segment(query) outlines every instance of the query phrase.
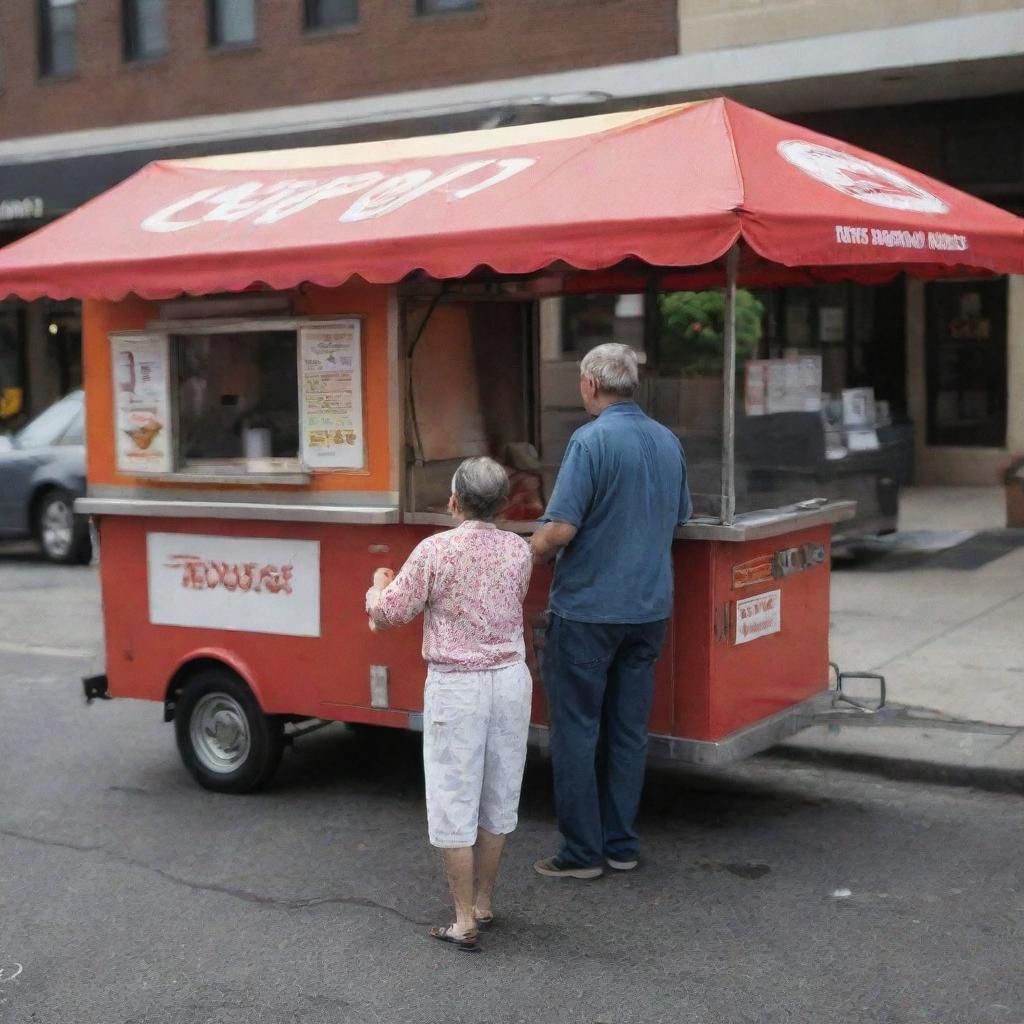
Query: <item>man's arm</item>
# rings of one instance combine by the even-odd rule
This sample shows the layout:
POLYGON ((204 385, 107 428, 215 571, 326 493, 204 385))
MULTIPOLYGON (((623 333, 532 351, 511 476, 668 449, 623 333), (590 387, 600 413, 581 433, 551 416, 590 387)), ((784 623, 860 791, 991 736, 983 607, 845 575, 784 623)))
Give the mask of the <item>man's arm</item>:
POLYGON ((549 562, 574 539, 589 510, 594 496, 594 482, 590 454, 581 442, 574 436, 567 447, 544 518, 544 524, 533 536, 530 543, 534 564, 549 562))
POLYGON ((555 521, 547 523, 531 537, 530 546, 535 565, 550 562, 559 552, 571 542, 577 533, 577 528, 570 523, 555 521))

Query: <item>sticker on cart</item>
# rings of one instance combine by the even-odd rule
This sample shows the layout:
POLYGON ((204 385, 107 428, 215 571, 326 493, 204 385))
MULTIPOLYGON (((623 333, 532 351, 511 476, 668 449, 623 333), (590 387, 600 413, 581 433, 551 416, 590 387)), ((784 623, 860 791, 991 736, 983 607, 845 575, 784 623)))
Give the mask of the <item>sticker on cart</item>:
POLYGON ((732 566, 732 590, 771 582, 774 578, 773 571, 773 555, 765 554, 754 559, 732 566))
POLYGON ((115 445, 117 470, 126 473, 169 473, 172 469, 170 433, 169 349, 167 336, 134 334, 111 336, 111 351, 114 379, 115 411, 115 445))
POLYGON ((154 532, 147 535, 149 621, 154 624, 297 636, 316 637, 320 636, 320 587, 319 542, 154 532))
POLYGON ((774 590, 736 602, 735 635, 735 644, 739 645, 781 631, 781 590, 774 590))

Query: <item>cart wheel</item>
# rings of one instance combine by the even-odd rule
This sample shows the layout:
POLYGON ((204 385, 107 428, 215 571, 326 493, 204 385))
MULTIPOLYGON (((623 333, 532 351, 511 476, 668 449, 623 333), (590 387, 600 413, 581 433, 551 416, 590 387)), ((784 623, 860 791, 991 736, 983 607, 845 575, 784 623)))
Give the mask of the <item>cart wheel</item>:
POLYGON ((177 702, 175 725, 177 745, 184 764, 199 784, 212 791, 237 794, 253 791, 269 782, 280 760, 284 744, 282 720, 263 713, 248 686, 227 668, 211 667, 198 671, 190 678, 177 702))

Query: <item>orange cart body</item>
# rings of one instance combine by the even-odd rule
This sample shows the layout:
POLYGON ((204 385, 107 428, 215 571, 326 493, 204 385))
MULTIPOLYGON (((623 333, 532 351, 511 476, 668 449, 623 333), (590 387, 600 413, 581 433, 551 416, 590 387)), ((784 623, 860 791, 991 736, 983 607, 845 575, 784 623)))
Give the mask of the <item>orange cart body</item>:
MULTIPOLYGON (((299 312, 305 316, 356 315, 366 318, 363 338, 367 468, 358 472, 317 473, 304 485, 201 484, 162 480, 126 476, 116 470, 110 334, 144 329, 159 315, 156 305, 136 300, 86 303, 85 334, 90 498, 83 505, 99 522, 108 696, 163 701, 171 718, 178 692, 196 668, 214 662, 227 666, 248 685, 265 714, 417 728, 422 710, 424 672, 419 622, 385 634, 370 633, 363 605, 373 570, 383 564, 398 570, 416 543, 443 526, 410 522, 401 505, 400 367, 395 350, 397 304, 390 287, 361 284, 304 293, 299 312), (152 604, 166 598, 186 606, 201 591, 217 589, 242 615, 265 561, 260 551, 283 541, 313 544, 317 552, 318 635, 301 636, 253 629, 164 624, 154 621, 152 604), (147 541, 160 536, 176 558, 154 565, 147 541), (240 565, 224 541, 245 540, 248 561, 240 565), (345 521, 347 509, 371 521, 345 521)), ((657 690, 650 725, 654 752, 710 764, 758 750, 807 722, 797 714, 829 691, 829 521, 848 513, 842 507, 776 516, 769 525, 685 527, 674 545, 676 605, 657 673, 657 690)), ((527 656, 535 678, 534 724, 544 726, 547 717, 538 667, 550 570, 537 569, 526 605, 527 656)), ((274 598, 285 611, 299 581, 291 578, 274 598)))

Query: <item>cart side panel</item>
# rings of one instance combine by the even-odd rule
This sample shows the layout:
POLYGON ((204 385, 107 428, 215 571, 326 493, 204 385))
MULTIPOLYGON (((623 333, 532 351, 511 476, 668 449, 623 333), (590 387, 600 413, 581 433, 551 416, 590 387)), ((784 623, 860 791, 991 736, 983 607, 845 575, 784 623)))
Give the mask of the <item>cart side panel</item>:
MULTIPOLYGON (((711 649, 713 641, 714 543, 698 541, 677 541, 673 548, 675 597, 672 624, 675 689, 675 715, 670 729, 662 730, 667 734, 683 737, 704 738, 709 732, 711 649)), ((652 723, 652 731, 660 731, 652 723)))
POLYGON ((716 616, 725 626, 712 635, 707 730, 704 735, 695 734, 695 738, 716 740, 805 700, 829 688, 830 526, 819 527, 744 543, 720 543, 713 545, 715 589, 713 602, 716 616), (734 587, 735 569, 769 558, 774 560, 777 575, 769 581, 742 587, 734 587), (774 611, 767 615, 739 604, 751 598, 774 595, 774 611), (754 638, 742 643, 740 613, 747 611, 755 616, 754 638), (778 614, 778 632, 768 632, 776 610, 778 614), (788 566, 783 575, 780 565, 788 566))
MULTIPOLYGON (((267 712, 406 725, 408 712, 421 710, 424 672, 420 655, 422 628, 420 621, 387 633, 373 635, 368 629, 363 600, 373 569, 384 563, 398 569, 411 550, 431 530, 420 527, 339 525, 207 519, 171 519, 113 516, 103 518, 101 573, 107 633, 107 671, 112 696, 163 701, 169 681, 181 665, 199 656, 218 657, 241 670, 267 712), (147 541, 148 533, 181 534, 186 548, 189 537, 245 538, 258 547, 259 539, 319 541, 320 637, 310 637, 233 629, 161 625, 150 623, 147 541), (387 667, 389 708, 401 716, 370 710, 370 666, 387 667)), ((162 574, 161 586, 184 586, 174 573, 162 574)), ((237 591, 229 596, 242 608, 250 595, 237 591)), ((188 588, 183 588, 182 600, 189 599, 188 588)))

